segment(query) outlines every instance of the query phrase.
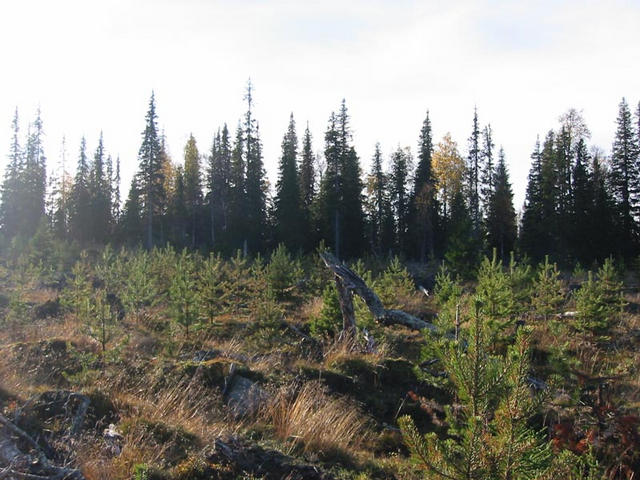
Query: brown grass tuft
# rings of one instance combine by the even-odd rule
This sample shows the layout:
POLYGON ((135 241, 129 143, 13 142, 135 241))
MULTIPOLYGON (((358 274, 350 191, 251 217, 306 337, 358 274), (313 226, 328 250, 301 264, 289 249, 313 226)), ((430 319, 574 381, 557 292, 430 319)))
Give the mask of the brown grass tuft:
POLYGON ((323 454, 337 453, 357 449, 363 442, 368 422, 359 409, 345 398, 330 396, 319 382, 308 382, 297 389, 290 387, 282 388, 262 413, 264 419, 272 424, 277 437, 291 443, 292 449, 300 448, 305 452, 312 451, 323 454))

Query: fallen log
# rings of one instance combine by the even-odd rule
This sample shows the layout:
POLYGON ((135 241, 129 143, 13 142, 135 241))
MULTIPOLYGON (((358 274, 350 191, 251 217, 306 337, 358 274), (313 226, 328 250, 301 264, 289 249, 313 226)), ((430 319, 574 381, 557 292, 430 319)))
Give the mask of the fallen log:
POLYGON ((438 328, 432 324, 400 310, 385 309, 381 301, 374 291, 369 288, 361 277, 340 262, 330 252, 322 252, 320 256, 328 268, 334 273, 343 317, 343 335, 351 336, 355 334, 356 323, 353 311, 352 294, 358 295, 365 303, 375 319, 384 325, 400 324, 415 330, 429 330, 435 333, 438 328))

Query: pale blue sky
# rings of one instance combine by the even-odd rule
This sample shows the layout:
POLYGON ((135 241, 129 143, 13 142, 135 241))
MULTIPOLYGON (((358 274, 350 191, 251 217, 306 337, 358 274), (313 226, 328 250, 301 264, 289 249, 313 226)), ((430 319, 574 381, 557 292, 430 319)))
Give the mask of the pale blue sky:
POLYGON ((365 170, 377 140, 387 155, 399 145, 414 147, 426 109, 430 109, 436 142, 449 130, 465 154, 475 104, 482 124, 492 123, 496 143, 504 145, 516 193, 516 208, 521 206, 534 139, 557 125, 557 117, 569 108, 582 109, 593 134, 592 142, 609 151, 619 101, 623 95, 634 105, 640 100, 640 42, 637 32, 640 21, 640 1, 617 1, 327 1, 82 0, 0 2, 0 60, 4 68, 0 96, 0 164, 4 164, 10 136, 9 128, 14 108, 19 107, 23 123, 31 119, 38 104, 42 107, 50 165, 58 159, 62 134, 66 135, 69 162, 75 164, 80 136, 86 135, 90 151, 94 149, 101 129, 109 152, 122 158, 126 189, 137 164, 136 158, 150 91, 156 91, 160 126, 165 128, 172 157, 179 161, 186 138, 193 131, 201 151, 209 150, 214 130, 225 121, 234 129, 244 109, 242 95, 248 76, 255 85, 256 113, 261 126, 267 170, 274 180, 281 139, 292 110, 301 133, 308 119, 318 151, 329 115, 345 97, 351 113, 354 139, 365 170))

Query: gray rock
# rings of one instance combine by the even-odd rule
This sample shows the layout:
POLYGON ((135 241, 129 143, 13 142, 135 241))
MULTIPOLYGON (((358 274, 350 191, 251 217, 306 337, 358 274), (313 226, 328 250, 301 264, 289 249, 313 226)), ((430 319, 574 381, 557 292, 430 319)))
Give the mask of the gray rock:
POLYGON ((258 383, 239 375, 235 375, 231 380, 226 396, 226 402, 235 417, 240 417, 250 415, 256 413, 260 406, 264 404, 268 398, 267 392, 260 387, 258 383))

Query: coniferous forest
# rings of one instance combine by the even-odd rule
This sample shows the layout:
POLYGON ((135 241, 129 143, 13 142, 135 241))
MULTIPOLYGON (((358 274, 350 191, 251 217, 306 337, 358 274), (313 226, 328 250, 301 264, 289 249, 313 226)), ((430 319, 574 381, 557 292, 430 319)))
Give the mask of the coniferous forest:
POLYGON ((460 146, 450 134, 434 139, 429 110, 416 130, 415 147, 398 147, 387 159, 379 142, 366 162, 356 150, 345 99, 331 112, 321 138, 292 113, 282 136, 276 183, 268 181, 253 88, 249 81, 244 98, 245 113, 235 126, 219 125, 205 146, 190 135, 179 158, 172 158, 159 124, 154 93, 141 126, 137 170, 129 185, 121 185, 121 159, 111 153, 101 133, 96 147, 64 145, 60 161, 53 165, 44 149, 45 131, 40 112, 26 125, 16 108, 0 202, 0 479, 174 479, 636 479, 640 470, 640 110, 621 99, 609 156, 590 142, 590 130, 579 110, 563 112, 556 127, 541 135, 531 131, 531 154, 524 206, 514 205, 507 155, 491 125, 477 108, 469 114, 469 138, 460 146))

